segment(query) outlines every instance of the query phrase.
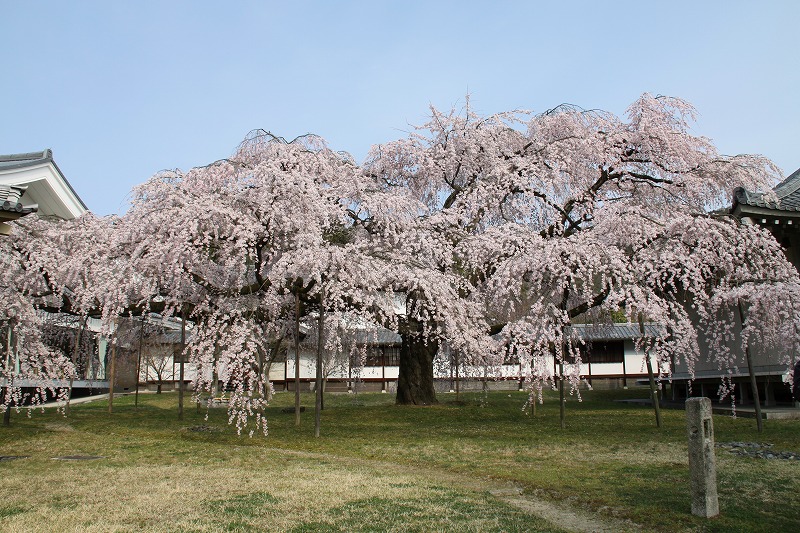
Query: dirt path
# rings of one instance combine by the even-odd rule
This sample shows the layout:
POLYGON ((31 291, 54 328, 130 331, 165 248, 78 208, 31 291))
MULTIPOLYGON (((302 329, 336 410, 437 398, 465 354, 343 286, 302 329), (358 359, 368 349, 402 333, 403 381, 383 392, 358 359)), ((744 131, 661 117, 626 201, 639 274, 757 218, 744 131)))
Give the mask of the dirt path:
POLYGON ((628 521, 623 522, 618 520, 598 516, 594 513, 572 508, 524 495, 520 488, 512 486, 502 488, 487 488, 488 492, 498 499, 516 507, 527 513, 536 515, 566 530, 573 532, 628 532, 641 531, 640 527, 628 521))
POLYGON ((608 517, 601 517, 595 513, 525 495, 522 489, 510 483, 504 484, 492 478, 479 478, 466 476, 426 465, 425 472, 409 471, 409 466, 375 460, 313 452, 309 452, 279 448, 270 448, 279 453, 313 459, 324 459, 363 467, 378 468, 382 471, 412 476, 441 484, 453 485, 477 492, 487 492, 499 500, 515 507, 526 513, 538 516, 566 531, 582 533, 637 532, 643 530, 637 524, 608 517))

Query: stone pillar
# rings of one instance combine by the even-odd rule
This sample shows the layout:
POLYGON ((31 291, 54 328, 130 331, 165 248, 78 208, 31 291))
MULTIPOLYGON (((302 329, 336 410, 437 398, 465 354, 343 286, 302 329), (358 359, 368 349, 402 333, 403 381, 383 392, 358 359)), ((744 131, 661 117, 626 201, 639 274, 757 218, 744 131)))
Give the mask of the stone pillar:
POLYGON ((691 493, 691 508, 692 514, 708 518, 718 515, 719 511, 716 476, 714 436, 713 431, 712 407, 710 399, 703 397, 695 397, 687 400, 685 405, 687 421, 689 466, 691 493))

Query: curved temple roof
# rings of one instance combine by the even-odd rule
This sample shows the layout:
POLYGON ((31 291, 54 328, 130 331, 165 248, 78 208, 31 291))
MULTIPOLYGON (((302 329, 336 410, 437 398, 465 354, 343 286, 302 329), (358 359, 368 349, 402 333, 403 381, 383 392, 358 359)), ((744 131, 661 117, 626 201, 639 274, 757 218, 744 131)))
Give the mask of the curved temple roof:
POLYGON ((764 210, 787 212, 800 212, 800 168, 772 189, 775 199, 763 193, 758 193, 750 192, 741 187, 737 188, 734 192, 733 211, 752 211, 746 207, 757 208, 758 212, 764 212, 764 210))
POLYGON ((22 205, 22 197, 27 189, 25 186, 17 186, 0 184, 0 235, 8 235, 12 229, 5 222, 15 220, 38 210, 38 205, 22 205))
POLYGON ((42 151, 16 154, 0 155, 0 185, 22 188, 25 194, 25 199, 37 204, 39 213, 66 219, 76 218, 88 210, 86 206, 71 186, 54 161, 51 149, 47 149, 42 151))

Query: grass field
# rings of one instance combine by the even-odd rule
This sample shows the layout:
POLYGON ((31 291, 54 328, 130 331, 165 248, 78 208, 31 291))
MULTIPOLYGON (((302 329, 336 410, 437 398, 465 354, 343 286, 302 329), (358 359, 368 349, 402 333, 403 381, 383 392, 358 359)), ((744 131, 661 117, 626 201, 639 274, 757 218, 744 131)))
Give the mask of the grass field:
MULTIPOLYGON (((452 394, 440 395, 441 404, 430 407, 395 406, 390 394, 331 395, 326 400, 321 439, 313 438, 313 411, 305 411, 300 429, 294 426, 294 416, 280 411, 294 400, 292 394, 278 393, 269 411, 270 436, 239 437, 227 423, 226 409, 197 412, 192 404, 181 422, 176 418, 176 394, 141 395, 136 409, 131 396, 115 399, 115 412, 108 415, 104 401, 75 405, 68 419, 55 412, 13 415, 11 428, 0 427, 0 456, 30 456, 24 459, 0 462, 0 531, 554 531, 598 528, 655 531, 800 531, 800 461, 764 460, 731 455, 718 448, 717 461, 721 516, 708 521, 691 515, 684 412, 664 410, 664 428, 655 429, 651 410, 612 401, 624 397, 646 397, 646 391, 585 391, 582 402, 569 398, 566 430, 559 429, 558 400, 549 396, 534 416, 522 412, 524 393, 467 394, 457 403, 452 394), (104 458, 90 461, 65 461, 52 458, 70 455, 96 455, 104 458)), ((767 421, 764 434, 755 433, 755 420, 714 416, 716 441, 772 442, 774 450, 800 452, 800 421, 767 421)), ((302 404, 311 407, 314 399, 308 394, 302 404)))

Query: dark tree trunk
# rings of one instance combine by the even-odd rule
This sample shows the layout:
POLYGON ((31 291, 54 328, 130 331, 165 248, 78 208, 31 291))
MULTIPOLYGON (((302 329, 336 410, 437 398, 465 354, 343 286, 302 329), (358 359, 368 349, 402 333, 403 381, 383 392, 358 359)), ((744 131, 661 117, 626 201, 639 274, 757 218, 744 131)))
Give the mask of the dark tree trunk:
POLYGON ((438 349, 438 341, 429 338, 427 344, 423 341, 423 324, 416 320, 411 319, 403 321, 401 325, 401 331, 402 343, 400 353, 399 373, 397 389, 396 404, 430 405, 438 403, 435 393, 433 375, 433 361, 438 349))

